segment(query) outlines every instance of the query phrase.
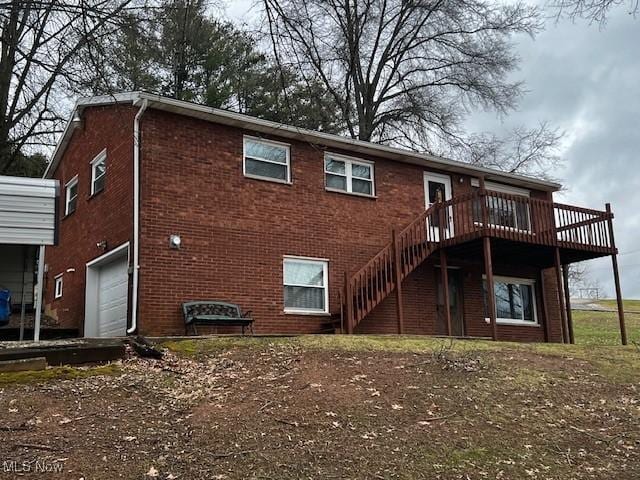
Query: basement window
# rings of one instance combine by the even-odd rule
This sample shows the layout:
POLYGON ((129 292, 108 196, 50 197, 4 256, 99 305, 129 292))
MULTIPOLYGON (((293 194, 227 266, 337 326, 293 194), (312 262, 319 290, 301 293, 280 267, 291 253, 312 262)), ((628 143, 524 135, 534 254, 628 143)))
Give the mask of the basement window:
POLYGON ((77 175, 69 181, 65 186, 65 216, 69 215, 75 211, 77 206, 78 188, 78 177, 77 175))
POLYGON ((284 183, 291 183, 290 164, 290 148, 287 144, 244 136, 243 174, 248 177, 284 183))
POLYGON ((63 275, 61 274, 57 276, 56 276, 54 280, 54 298, 57 299, 62 297, 63 293, 63 275))
POLYGON ((106 163, 107 157, 106 150, 104 150, 94 158, 91 162, 91 195, 95 195, 104 189, 105 184, 106 172, 106 163))
POLYGON ((283 264, 284 302, 284 312, 289 313, 316 314, 328 314, 328 262, 325 260, 295 257, 285 257, 283 264))
POLYGON ((325 186, 328 191, 338 191, 367 196, 374 196, 374 167, 373 163, 358 159, 327 153, 325 156, 325 186))
MULTIPOLYGON (((523 325, 538 325, 535 296, 535 281, 530 279, 502 277, 494 276, 494 282, 496 313, 496 321, 500 324, 523 325)), ((487 306, 487 286, 485 277, 483 282, 485 313, 485 317, 489 318, 487 306)))

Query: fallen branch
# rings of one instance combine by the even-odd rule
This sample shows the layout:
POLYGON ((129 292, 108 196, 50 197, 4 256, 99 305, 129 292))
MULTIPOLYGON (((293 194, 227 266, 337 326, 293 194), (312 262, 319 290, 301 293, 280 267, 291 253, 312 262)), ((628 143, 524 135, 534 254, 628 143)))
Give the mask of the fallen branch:
POLYGON ((623 432, 609 438, 593 434, 583 429, 581 429, 572 425, 569 425, 569 429, 570 428, 578 432, 588 436, 598 441, 603 442, 608 444, 624 435, 629 432, 623 432))
POLYGON ((57 451, 58 449, 57 448, 45 445, 35 444, 21 443, 17 443, 19 444, 15 444, 14 449, 22 447, 23 448, 28 448, 42 450, 53 451, 57 451))
POLYGON ((273 401, 267 401, 266 403, 259 408, 258 412, 262 412, 263 410, 272 404, 273 404, 273 401))
POLYGON ((29 427, 22 425, 20 426, 13 427, 9 426, 0 426, 0 431, 8 432, 17 431, 25 431, 30 430, 30 427, 29 427))
POLYGON ((211 456, 214 458, 226 458, 234 456, 245 455, 256 452, 256 450, 245 450, 243 451, 234 452, 222 453, 213 453, 211 456))
POLYGON ((297 422, 293 422, 289 421, 283 419, 275 418, 275 421, 280 423, 296 427, 300 427, 298 426, 302 425, 297 422))
POLYGON ((444 420, 451 418, 457 415, 457 412, 455 412, 447 415, 432 417, 422 420, 420 421, 423 422, 430 422, 444 420))

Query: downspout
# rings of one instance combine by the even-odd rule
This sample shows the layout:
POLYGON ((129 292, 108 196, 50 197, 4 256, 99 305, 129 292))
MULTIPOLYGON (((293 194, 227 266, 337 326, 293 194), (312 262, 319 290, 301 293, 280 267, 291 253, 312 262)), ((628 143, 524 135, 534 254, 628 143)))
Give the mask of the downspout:
POLYGON ((140 183, 140 120, 142 116, 147 108, 148 103, 147 99, 144 99, 134 119, 134 127, 133 138, 134 142, 133 155, 133 268, 132 291, 132 303, 131 326, 127 330, 127 334, 135 333, 137 329, 138 303, 139 265, 139 227, 140 183))

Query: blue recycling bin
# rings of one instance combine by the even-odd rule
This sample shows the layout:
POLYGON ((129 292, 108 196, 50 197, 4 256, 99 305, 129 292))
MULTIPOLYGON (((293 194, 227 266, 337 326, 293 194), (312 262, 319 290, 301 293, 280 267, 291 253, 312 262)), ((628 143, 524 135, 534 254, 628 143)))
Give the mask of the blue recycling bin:
POLYGON ((5 289, 0 289, 0 326, 3 326, 9 323, 9 318, 11 314, 11 295, 9 290, 5 289))

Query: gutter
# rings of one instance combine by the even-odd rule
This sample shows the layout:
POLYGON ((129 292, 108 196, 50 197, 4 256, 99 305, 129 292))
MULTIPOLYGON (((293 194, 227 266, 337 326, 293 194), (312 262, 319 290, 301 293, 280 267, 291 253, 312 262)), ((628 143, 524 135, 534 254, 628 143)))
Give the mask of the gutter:
POLYGON ((140 191, 140 120, 148 105, 147 99, 143 99, 139 110, 134 119, 133 140, 134 144, 133 153, 133 250, 133 268, 132 291, 132 304, 131 325, 127 330, 127 334, 132 334, 136 332, 137 328, 139 271, 140 267, 139 262, 139 235, 140 191))

